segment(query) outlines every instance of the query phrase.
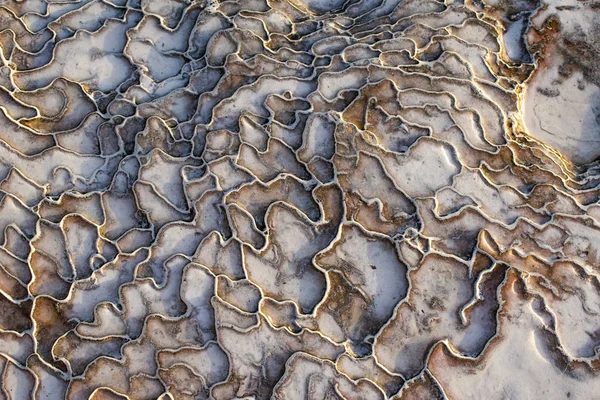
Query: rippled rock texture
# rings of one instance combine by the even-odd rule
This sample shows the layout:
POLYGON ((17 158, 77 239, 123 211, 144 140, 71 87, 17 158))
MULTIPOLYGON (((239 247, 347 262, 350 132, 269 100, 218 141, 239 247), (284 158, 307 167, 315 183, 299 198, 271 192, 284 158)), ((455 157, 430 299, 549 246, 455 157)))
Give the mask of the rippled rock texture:
POLYGON ((190 1, 186 0, 0 0, 0 370, 2 399, 399 399, 593 399, 600 393, 600 163, 600 35, 599 1, 297 0, 190 1))

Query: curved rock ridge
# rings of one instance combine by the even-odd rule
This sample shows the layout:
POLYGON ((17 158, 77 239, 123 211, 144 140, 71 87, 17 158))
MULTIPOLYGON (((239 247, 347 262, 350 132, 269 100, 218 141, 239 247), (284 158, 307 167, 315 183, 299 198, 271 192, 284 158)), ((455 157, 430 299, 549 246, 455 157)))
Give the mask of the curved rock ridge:
POLYGON ((600 3, 596 1, 396 0, 64 0, 0 0, 0 399, 508 399, 593 399, 600 394, 600 3))

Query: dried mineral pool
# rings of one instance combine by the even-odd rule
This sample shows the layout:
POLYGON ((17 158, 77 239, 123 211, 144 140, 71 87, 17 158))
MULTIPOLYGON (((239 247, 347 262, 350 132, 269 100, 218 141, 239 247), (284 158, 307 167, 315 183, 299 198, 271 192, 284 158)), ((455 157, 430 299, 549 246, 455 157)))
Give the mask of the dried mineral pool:
POLYGON ((600 6, 599 0, 209 0, 0 0, 0 399, 135 399, 369 399, 592 399, 600 397, 600 6))

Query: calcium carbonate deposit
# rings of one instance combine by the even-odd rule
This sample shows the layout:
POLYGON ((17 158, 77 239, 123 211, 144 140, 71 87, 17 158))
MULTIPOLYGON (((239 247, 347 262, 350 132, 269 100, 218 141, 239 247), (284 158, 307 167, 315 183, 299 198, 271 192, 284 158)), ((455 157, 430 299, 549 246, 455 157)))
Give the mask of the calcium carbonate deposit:
POLYGON ((0 399, 165 399, 369 399, 417 400, 422 399, 599 399, 600 391, 600 0, 0 0, 0 399))

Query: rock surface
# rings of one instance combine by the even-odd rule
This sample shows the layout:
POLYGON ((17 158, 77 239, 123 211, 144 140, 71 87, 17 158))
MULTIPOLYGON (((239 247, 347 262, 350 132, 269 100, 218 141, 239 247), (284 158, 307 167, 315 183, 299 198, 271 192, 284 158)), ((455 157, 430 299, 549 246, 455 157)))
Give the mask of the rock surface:
POLYGON ((508 399, 593 399, 600 390, 600 6, 597 1, 505 0, 204 0, 66 0, 0 1, 0 399, 508 399))

